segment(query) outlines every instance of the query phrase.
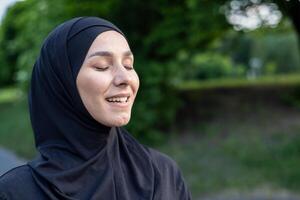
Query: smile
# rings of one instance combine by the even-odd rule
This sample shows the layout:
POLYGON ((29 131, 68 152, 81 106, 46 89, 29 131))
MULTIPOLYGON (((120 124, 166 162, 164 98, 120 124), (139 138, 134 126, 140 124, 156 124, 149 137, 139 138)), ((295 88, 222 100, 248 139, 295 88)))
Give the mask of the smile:
POLYGON ((129 98, 129 96, 125 97, 113 97, 105 99, 109 102, 114 103, 124 103, 128 102, 129 98))

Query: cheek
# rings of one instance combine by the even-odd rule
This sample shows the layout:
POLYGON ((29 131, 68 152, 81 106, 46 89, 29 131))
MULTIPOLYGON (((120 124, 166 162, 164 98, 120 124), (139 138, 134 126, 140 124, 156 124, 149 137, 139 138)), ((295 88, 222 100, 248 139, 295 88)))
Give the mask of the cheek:
POLYGON ((105 94, 105 93, 109 87, 110 81, 110 76, 105 75, 95 71, 88 71, 86 70, 81 73, 79 78, 77 84, 79 91, 81 97, 85 106, 90 107, 88 108, 93 107, 99 103, 99 102, 105 94))
POLYGON ((134 88, 136 94, 139 88, 139 84, 140 84, 138 75, 135 71, 134 74, 133 73, 132 77, 133 86, 134 88))
POLYGON ((95 95, 103 95, 106 91, 109 86, 110 82, 110 80, 108 76, 104 76, 100 74, 93 74, 93 75, 88 78, 90 79, 87 79, 88 84, 86 89, 88 90, 90 94, 94 96, 95 95))

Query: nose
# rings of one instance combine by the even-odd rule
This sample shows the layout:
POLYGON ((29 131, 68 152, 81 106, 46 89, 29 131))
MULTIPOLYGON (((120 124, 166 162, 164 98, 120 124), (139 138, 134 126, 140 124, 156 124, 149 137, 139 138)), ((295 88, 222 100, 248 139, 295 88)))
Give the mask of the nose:
POLYGON ((126 86, 130 84, 132 78, 131 77, 129 73, 126 68, 122 65, 119 65, 115 67, 117 68, 117 69, 115 73, 114 80, 114 85, 119 87, 120 86, 126 86))

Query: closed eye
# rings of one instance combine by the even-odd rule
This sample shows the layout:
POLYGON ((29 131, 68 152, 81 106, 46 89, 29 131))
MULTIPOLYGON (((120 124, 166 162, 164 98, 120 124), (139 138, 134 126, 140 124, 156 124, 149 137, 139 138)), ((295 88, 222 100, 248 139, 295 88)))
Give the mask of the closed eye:
POLYGON ((108 66, 102 67, 98 67, 94 66, 94 69, 97 71, 105 71, 110 67, 108 66))
POLYGON ((127 65, 123 66, 128 70, 133 70, 134 69, 133 66, 127 65))

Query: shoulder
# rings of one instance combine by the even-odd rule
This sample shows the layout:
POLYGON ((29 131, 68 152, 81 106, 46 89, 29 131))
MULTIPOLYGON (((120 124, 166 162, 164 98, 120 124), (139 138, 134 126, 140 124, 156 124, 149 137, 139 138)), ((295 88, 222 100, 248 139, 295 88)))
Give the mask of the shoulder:
POLYGON ((178 167, 176 163, 172 158, 167 155, 152 148, 148 147, 146 147, 148 150, 149 154, 153 161, 157 166, 160 170, 168 170, 172 172, 175 172, 179 170, 178 167))
POLYGON ((131 135, 125 128, 121 128, 122 133, 122 137, 125 139, 127 147, 128 147, 132 150, 131 153, 140 155, 142 154, 143 159, 150 159, 159 171, 164 172, 168 171, 173 172, 177 170, 179 170, 175 161, 165 154, 158 151, 152 148, 146 146, 140 143, 134 138, 131 135))
POLYGON ((156 168, 158 171, 162 179, 178 186, 178 183, 180 183, 184 181, 180 170, 177 164, 172 158, 167 155, 156 150, 151 148, 148 148, 149 152, 150 155, 156 168))
POLYGON ((158 151, 152 148, 146 146, 140 143, 134 138, 131 135, 125 128, 121 128, 122 133, 122 137, 125 139, 127 147, 129 147, 132 151, 132 153, 134 153, 138 152, 139 156, 142 152, 143 154, 143 158, 152 160, 153 164, 157 166, 158 168, 162 170, 171 169, 177 169, 177 166, 175 161, 165 154, 158 151))
POLYGON ((156 184, 157 190, 161 189, 161 194, 164 194, 164 196, 157 199, 171 199, 190 200, 190 194, 182 174, 176 162, 171 158, 169 156, 154 149, 141 144, 132 137, 126 130, 127 129, 122 129, 122 136, 125 138, 127 146, 132 150, 131 153, 137 155, 138 158, 147 159, 151 160, 152 166, 155 173, 156 184), (169 193, 165 192, 167 191, 172 191, 169 193))
POLYGON ((21 165, 21 166, 13 168, 1 176, 0 177, 0 200, 8 200, 11 195, 14 191, 14 190, 18 191, 18 190, 22 189, 22 187, 25 177, 28 177, 30 172, 29 171, 29 167, 26 165, 21 165))
MULTIPOLYGON (((21 182, 23 182, 25 178, 26 179, 31 178, 31 174, 29 166, 25 164, 14 168, 10 170, 1 176, 0 177, 0 185, 6 187, 10 187, 15 186, 21 182)), ((1 188, 3 188, 2 186, 1 188)))
MULTIPOLYGON (((190 200, 191 198, 190 193, 183 177, 182 173, 177 164, 174 160, 167 155, 151 148, 148 148, 153 161, 157 167, 158 170, 162 181, 165 188, 164 192, 169 190, 167 189, 174 188, 176 196, 176 198, 165 198, 167 199, 171 199, 190 200)), ((170 194, 171 196, 175 194, 170 194)))
POLYGON ((15 199, 12 197, 21 197, 25 195, 25 193, 37 192, 37 187, 34 182, 33 178, 31 174, 31 170, 29 166, 26 164, 12 169, 1 176, 0 177, 0 200, 1 200, 15 199))

